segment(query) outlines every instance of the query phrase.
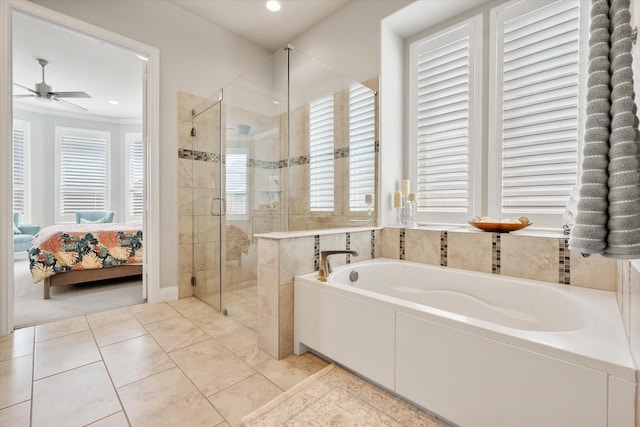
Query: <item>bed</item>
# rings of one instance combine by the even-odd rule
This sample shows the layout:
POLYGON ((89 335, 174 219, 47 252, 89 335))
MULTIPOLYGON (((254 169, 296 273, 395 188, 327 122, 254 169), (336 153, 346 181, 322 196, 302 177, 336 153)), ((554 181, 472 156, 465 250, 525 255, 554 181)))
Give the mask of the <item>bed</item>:
POLYGON ((29 253, 30 268, 34 283, 44 282, 44 299, 50 299, 50 286, 68 285, 115 278, 133 276, 142 274, 143 251, 142 246, 142 223, 88 223, 86 224, 59 224, 46 227, 35 235, 29 253))

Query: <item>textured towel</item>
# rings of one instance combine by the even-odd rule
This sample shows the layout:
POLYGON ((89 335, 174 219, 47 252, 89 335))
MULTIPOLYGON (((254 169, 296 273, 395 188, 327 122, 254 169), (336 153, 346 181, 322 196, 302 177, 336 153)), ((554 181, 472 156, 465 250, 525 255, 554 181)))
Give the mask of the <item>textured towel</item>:
POLYGON ((638 146, 640 141, 633 88, 631 27, 630 23, 629 0, 593 0, 591 14, 587 114, 582 174, 576 224, 571 234, 570 249, 587 254, 598 253, 609 257, 625 259, 640 258, 640 166, 638 146))

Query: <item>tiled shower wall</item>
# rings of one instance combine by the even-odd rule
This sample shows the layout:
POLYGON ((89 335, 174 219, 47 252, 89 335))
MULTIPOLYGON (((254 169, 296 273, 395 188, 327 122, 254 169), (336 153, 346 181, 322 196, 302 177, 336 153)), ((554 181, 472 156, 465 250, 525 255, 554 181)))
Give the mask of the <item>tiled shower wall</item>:
MULTIPOLYGON (((344 249, 357 250, 359 257, 349 257, 351 262, 383 257, 523 278, 610 291, 615 291, 619 275, 619 262, 598 256, 585 257, 568 250, 566 237, 559 235, 508 234, 488 233, 461 228, 445 230, 392 228, 370 229, 364 227, 360 229, 340 230, 325 230, 308 235, 290 233, 259 239, 258 256, 258 325, 259 347, 275 358, 284 358, 293 351, 293 276, 318 270, 321 250, 344 249)), ((349 260, 344 256, 335 256, 331 263, 336 266, 345 264, 349 260)))

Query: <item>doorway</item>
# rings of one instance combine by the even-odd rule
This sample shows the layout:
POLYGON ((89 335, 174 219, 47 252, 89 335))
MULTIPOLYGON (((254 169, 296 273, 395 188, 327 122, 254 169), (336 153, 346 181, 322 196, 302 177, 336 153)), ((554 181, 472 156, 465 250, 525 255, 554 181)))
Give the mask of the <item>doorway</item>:
MULTIPOLYGON (((3 89, 1 98, 4 109, 0 119, 2 126, 2 140, 10 143, 2 145, 2 169, 12 172, 12 131, 14 118, 22 113, 33 118, 36 114, 44 115, 44 109, 24 108, 28 112, 14 113, 12 106, 12 92, 17 93, 13 84, 20 76, 11 73, 20 64, 20 50, 11 45, 11 28, 22 19, 38 20, 53 27, 61 28, 69 34, 106 48, 130 53, 133 58, 136 54, 140 71, 138 77, 141 82, 139 123, 136 125, 121 119, 117 131, 118 140, 125 141, 137 132, 143 145, 143 157, 142 174, 145 182, 142 188, 142 211, 131 210, 126 196, 117 202, 123 221, 132 219, 137 214, 142 223, 145 246, 152 248, 157 245, 159 220, 157 179, 158 175, 158 94, 159 90, 158 73, 158 50, 39 6, 23 2, 2 2, 0 11, 3 27, 0 37, 3 55, 0 83, 3 89)), ((3 276, 0 282, 0 336, 10 333, 14 326, 13 303, 15 296, 13 285, 13 234, 8 232, 8 224, 13 215, 13 203, 5 203, 6 208, 0 214, 0 236, 11 238, 4 239, 0 251, 2 258, 0 265, 3 276)), ((144 269, 143 280, 148 302, 159 301, 158 263, 158 250, 146 250, 143 261, 144 269)), ((11 176, 4 174, 0 179, 0 194, 4 200, 12 200, 14 187, 11 176)), ((82 120, 77 111, 68 114, 58 113, 68 126, 70 120, 82 120)), ((117 156, 120 163, 126 162, 128 156, 123 149, 117 156)), ((28 221, 33 223, 34 211, 42 212, 32 207, 27 213, 28 221)), ((127 176, 126 166, 119 165, 119 176, 127 176)), ((28 84, 33 78, 28 76, 21 80, 28 84)), ((60 212, 59 208, 53 214, 54 221, 60 212)), ((83 80, 78 74, 76 81, 83 80)), ((49 203, 57 204, 52 198, 49 203)), ((79 62, 85 55, 74 61, 79 62)), ((118 181, 127 181, 120 177, 118 181)), ((39 197, 37 202, 44 202, 39 197)), ((52 85, 49 79, 46 84, 52 85)), ((39 77, 35 82, 41 82, 39 77)))

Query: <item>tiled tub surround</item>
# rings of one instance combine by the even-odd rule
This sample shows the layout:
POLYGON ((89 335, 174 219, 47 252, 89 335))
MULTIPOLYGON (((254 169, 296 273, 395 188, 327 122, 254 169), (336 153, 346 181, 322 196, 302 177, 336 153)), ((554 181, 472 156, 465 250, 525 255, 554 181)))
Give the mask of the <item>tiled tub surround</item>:
MULTIPOLYGON (((436 227, 409 229, 391 227, 379 228, 360 228, 306 231, 260 235, 258 246, 258 337, 260 348, 275 358, 282 358, 292 353, 293 311, 293 276, 316 271, 319 267, 319 255, 321 250, 347 249, 347 234, 349 238, 349 248, 358 252, 359 257, 351 257, 352 262, 381 257, 411 261, 549 282, 615 292, 618 279, 618 262, 598 256, 585 257, 567 250, 565 237, 560 234, 513 233, 500 235, 462 228, 450 227, 446 230, 436 227)), ((333 256, 332 261, 335 266, 347 263, 346 256, 333 256)))
MULTIPOLYGON (((351 250, 355 250, 359 255, 350 257, 351 263, 381 256, 377 242, 380 238, 380 228, 359 228, 324 230, 305 232, 273 233, 258 236, 258 342, 259 348, 279 360, 293 352, 293 280, 295 275, 316 271, 319 266, 320 252, 324 250, 347 249, 347 241, 351 250)), ((333 256, 331 260, 334 267, 347 263, 347 256, 333 256)))
POLYGON ((317 283, 315 272, 295 278, 295 353, 301 354, 310 348, 457 424, 467 426, 508 425, 530 426, 551 425, 565 426, 592 425, 618 427, 634 425, 635 367, 628 348, 614 293, 451 268, 381 258, 340 267, 325 283, 317 283), (360 277, 352 282, 351 273, 356 270, 360 277))

